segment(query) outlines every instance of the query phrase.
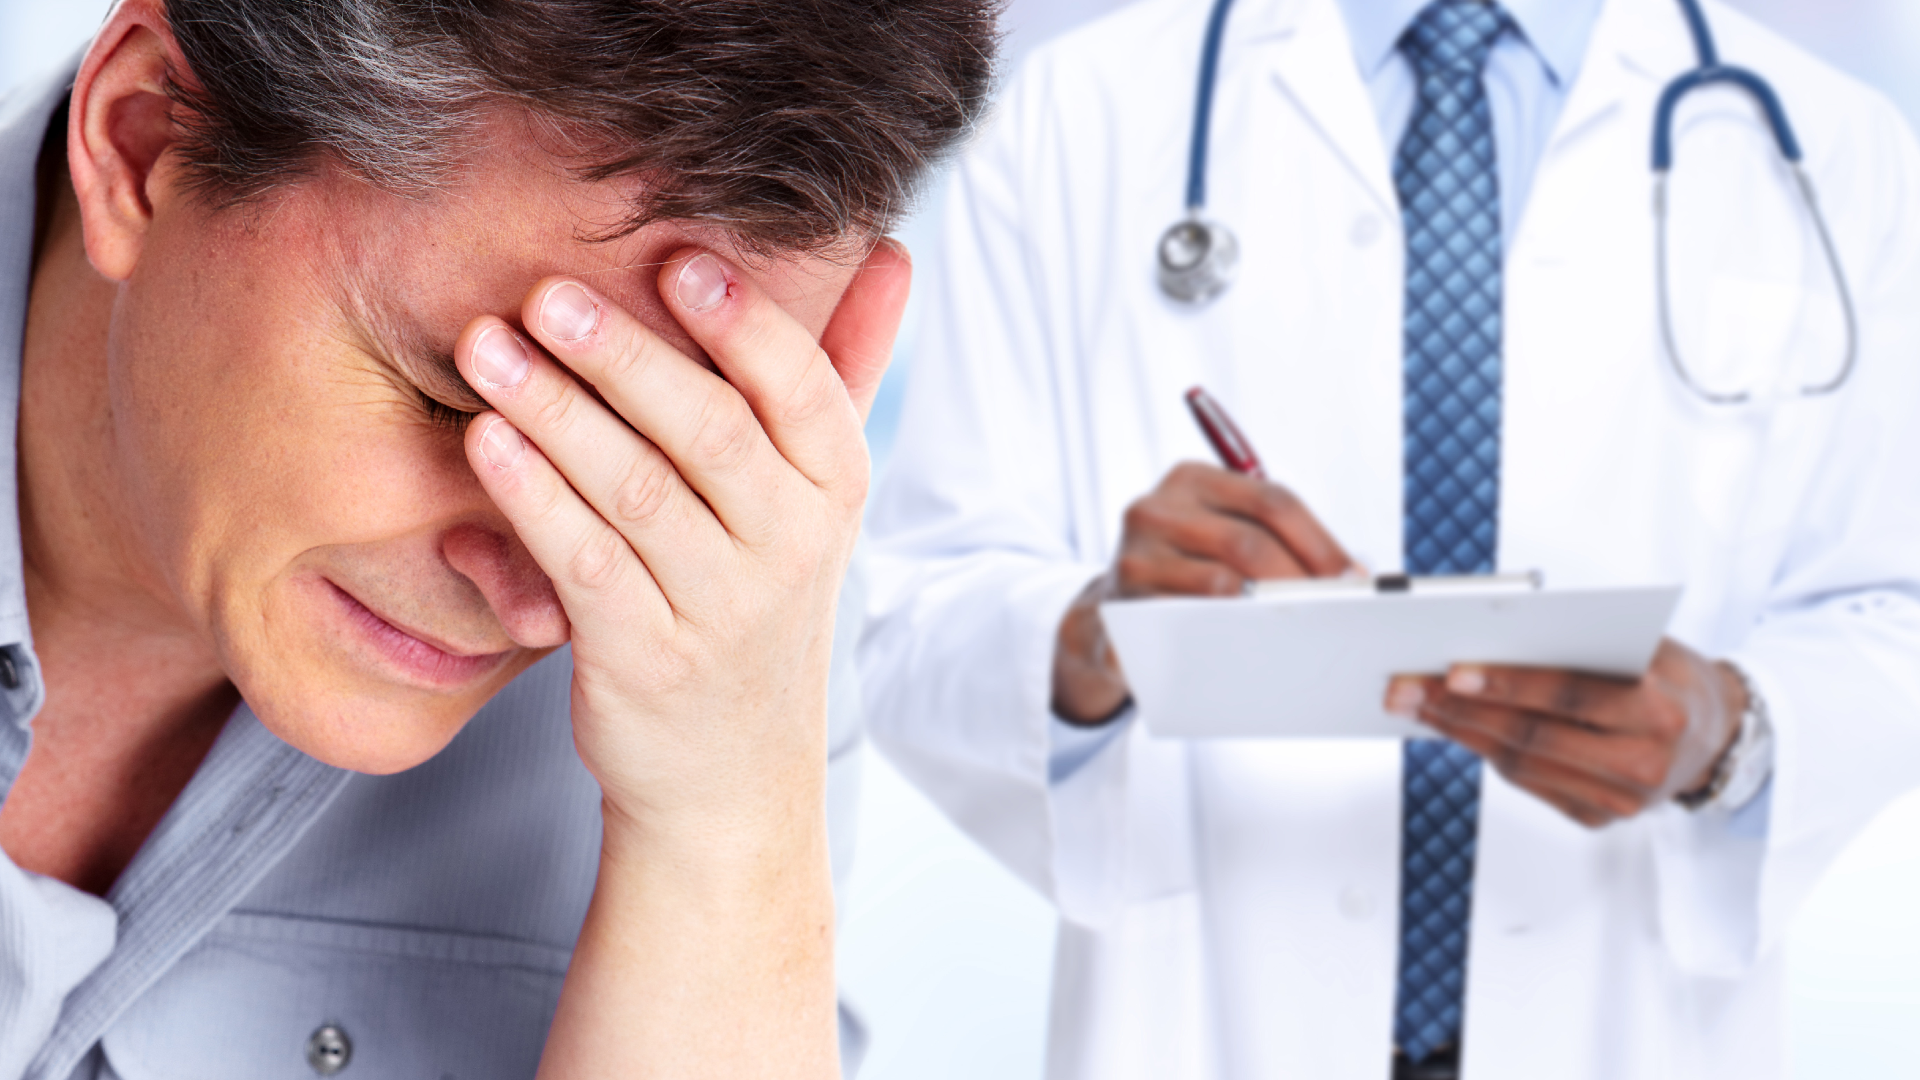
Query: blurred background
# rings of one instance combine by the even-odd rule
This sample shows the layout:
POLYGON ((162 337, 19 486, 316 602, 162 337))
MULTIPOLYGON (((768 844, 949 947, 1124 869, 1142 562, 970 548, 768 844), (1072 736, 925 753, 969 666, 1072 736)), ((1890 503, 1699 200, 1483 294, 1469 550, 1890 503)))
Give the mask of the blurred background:
MULTIPOLYGON (((1050 908, 950 825, 878 755, 869 752, 859 860, 844 908, 843 982, 874 1028, 874 1044, 861 1080, 1036 1080, 1041 1077, 1054 923, 1050 908)), ((1865 1076, 1920 1077, 1911 1042, 1920 1029, 1920 864, 1920 793, 1895 805, 1850 848, 1812 898, 1789 943, 1790 982, 1789 1043, 1795 1080, 1852 1080, 1865 1076)), ((1920 0, 1728 0, 1890 96, 1920 125, 1920 0)), ((1122 6, 1123 0, 1010 0, 1005 73, 1032 47, 1077 23, 1122 6)), ((901 392, 912 371, 914 309, 867 431, 878 468, 884 469, 898 417, 901 392)), ((934 190, 902 234, 923 267, 938 257, 940 191, 934 190)))
MULTIPOLYGON (((1054 928, 1050 908, 952 827, 880 757, 868 751, 857 870, 842 902, 842 982, 874 1033, 862 1080, 1036 1080, 1041 1076, 1054 928)), ((1920 1025, 1920 826, 1920 794, 1895 805, 1849 850, 1815 894, 1792 937, 1789 1036, 1797 1080, 1920 1075, 1911 1042, 1920 1025)), ((1883 91, 1920 122, 1920 0, 1729 0, 1883 91)), ((110 0, 0 0, 0 87, 64 63, 98 26, 110 0)), ((1036 44, 1121 5, 1113 0, 1011 0, 1007 16, 1007 72, 1036 44)), ((884 469, 897 423, 901 388, 911 375, 916 312, 911 306, 896 359, 868 429, 877 469, 884 469)), ((901 233, 923 266, 937 256, 942 185, 937 182, 901 233)))

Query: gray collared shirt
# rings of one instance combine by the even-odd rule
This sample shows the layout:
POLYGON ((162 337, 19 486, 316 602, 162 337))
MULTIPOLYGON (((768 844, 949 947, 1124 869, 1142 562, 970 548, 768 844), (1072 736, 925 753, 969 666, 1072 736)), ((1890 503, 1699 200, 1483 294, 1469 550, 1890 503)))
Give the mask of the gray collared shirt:
MULTIPOLYGON (((570 654, 563 650, 531 668, 487 705, 445 751, 419 767, 387 778, 352 774, 318 763, 271 735, 244 705, 232 716, 202 767, 104 900, 20 869, 0 853, 0 1080, 242 1080, 309 1075, 307 1044, 323 1026, 335 1028, 352 1047, 344 1077, 488 1080, 533 1076, 595 879, 600 831, 599 791, 573 749, 569 712, 570 654)), ((22 87, 0 103, 0 325, 14 330, 0 337, 0 642, 17 675, 9 687, 0 661, 0 798, 26 761, 33 719, 44 700, 26 612, 14 468, 21 354, 35 216, 35 164, 47 123, 66 95, 72 67, 59 79, 22 87)), ((862 603, 843 597, 831 687, 830 809, 836 881, 842 881, 850 861, 860 715, 850 649, 862 603)), ((843 1012, 843 1053, 852 1065, 860 1035, 843 1012)))

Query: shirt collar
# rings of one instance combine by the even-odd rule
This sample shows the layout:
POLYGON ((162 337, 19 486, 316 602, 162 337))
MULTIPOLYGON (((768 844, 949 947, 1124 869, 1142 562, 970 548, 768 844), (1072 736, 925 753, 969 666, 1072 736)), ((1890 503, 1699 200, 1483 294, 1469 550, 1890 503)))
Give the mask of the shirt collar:
MULTIPOLYGON (((1577 77, 1593 27, 1606 0, 1501 0, 1502 6, 1518 26, 1525 43, 1539 56, 1556 85, 1564 92, 1577 77)), ((1363 78, 1371 79, 1392 59, 1401 37, 1431 0, 1338 0, 1363 78)))
POLYGON ((27 727, 45 699, 32 647, 25 595, 17 481, 17 437, 21 392, 22 352, 37 209, 37 163, 50 119, 68 96, 79 61, 77 54, 71 63, 46 78, 23 84, 0 99, 0 649, 9 650, 16 686, 0 686, 0 800, 6 794, 27 750, 27 727))

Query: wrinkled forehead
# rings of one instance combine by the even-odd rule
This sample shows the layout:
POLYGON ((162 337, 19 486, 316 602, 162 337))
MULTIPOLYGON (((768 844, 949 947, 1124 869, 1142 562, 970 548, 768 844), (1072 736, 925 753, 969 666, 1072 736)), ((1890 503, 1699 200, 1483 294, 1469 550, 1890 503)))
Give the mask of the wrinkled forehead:
POLYGON ((471 319, 487 313, 518 323, 523 298, 538 280, 555 275, 578 276, 678 346, 694 349, 659 299, 659 269, 683 248, 702 247, 728 258, 818 337, 868 246, 856 239, 822 252, 770 253, 744 251, 721 226, 663 221, 624 235, 610 235, 633 203, 635 180, 582 181, 551 156, 510 150, 479 155, 454 184, 424 196, 392 193, 340 172, 324 174, 284 191, 262 218, 274 232, 286 232, 290 252, 306 252, 309 272, 347 309, 364 315, 373 330, 403 339, 389 344, 445 351, 471 319))

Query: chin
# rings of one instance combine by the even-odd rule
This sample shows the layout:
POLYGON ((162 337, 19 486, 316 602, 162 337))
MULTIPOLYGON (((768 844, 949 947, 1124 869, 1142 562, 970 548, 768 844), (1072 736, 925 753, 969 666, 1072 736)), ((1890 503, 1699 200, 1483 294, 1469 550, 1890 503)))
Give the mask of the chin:
POLYGON ((401 772, 426 762, 446 747, 484 703, 484 699, 467 701, 446 701, 409 706, 376 697, 334 693, 323 698, 316 695, 307 706, 282 707, 271 701, 257 702, 249 696, 248 702, 266 729, 305 754, 330 766, 373 775, 386 775, 401 772))
POLYGON ((255 715, 270 732, 312 758, 332 766, 366 774, 387 775, 410 769, 436 756, 495 694, 550 650, 515 648, 500 653, 465 655, 449 651, 388 624, 326 578, 310 574, 296 588, 281 590, 258 612, 230 611, 217 635, 226 671, 255 715))
POLYGON ((429 760, 444 749, 481 708, 518 673, 533 663, 540 654, 522 653, 486 678, 459 688, 435 691, 374 679, 339 662, 296 672, 281 664, 264 673, 255 665, 236 665, 265 675, 259 678, 234 678, 246 703, 269 731, 301 752, 327 765, 371 775, 387 775, 408 770, 429 760))

